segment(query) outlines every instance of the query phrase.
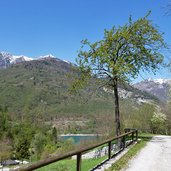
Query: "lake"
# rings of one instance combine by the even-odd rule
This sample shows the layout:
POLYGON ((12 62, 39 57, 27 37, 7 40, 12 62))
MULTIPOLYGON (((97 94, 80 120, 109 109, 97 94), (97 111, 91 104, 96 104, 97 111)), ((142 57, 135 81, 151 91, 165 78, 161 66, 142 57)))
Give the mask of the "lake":
POLYGON ((91 140, 95 140, 99 139, 99 135, 95 134, 67 134, 65 135, 60 135, 60 139, 64 141, 68 139, 72 138, 74 142, 74 144, 78 144, 85 141, 91 140))

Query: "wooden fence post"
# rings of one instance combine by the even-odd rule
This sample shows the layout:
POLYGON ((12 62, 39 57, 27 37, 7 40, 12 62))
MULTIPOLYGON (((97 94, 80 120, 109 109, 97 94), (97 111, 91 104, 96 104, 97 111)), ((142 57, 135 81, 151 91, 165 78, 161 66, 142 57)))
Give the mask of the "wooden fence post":
POLYGON ((126 144, 125 141, 126 143, 126 138, 124 134, 122 141, 123 145, 123 149, 124 149, 126 144))
POLYGON ((81 153, 78 153, 77 156, 77 170, 75 171, 81 171, 81 153))
POLYGON ((108 159, 112 158, 111 157, 111 140, 108 144, 108 159))
POLYGON ((138 139, 138 130, 136 130, 136 142, 138 139))
POLYGON ((134 132, 132 132, 132 143, 134 140, 134 132))

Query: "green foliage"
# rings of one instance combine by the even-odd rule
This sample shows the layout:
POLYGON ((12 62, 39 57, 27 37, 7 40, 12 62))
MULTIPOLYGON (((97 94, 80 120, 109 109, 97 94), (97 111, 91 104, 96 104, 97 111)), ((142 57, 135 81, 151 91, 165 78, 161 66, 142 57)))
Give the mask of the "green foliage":
POLYGON ((81 73, 73 86, 74 89, 82 87, 87 81, 90 85, 92 77, 102 78, 106 83, 101 86, 107 85, 114 90, 115 104, 115 119, 116 135, 120 135, 120 114, 119 107, 118 86, 118 82, 125 81, 129 81, 130 78, 136 78, 140 71, 151 71, 155 72, 163 62, 163 56, 160 50, 167 47, 163 39, 162 35, 149 19, 148 21, 149 12, 146 16, 141 18, 136 21, 132 21, 131 17, 129 18, 129 22, 123 26, 118 28, 114 27, 110 30, 105 30, 103 39, 92 44, 87 40, 82 41, 82 45, 83 44, 76 60, 79 66, 80 73, 81 73))
POLYGON ((9 126, 8 120, 7 109, 6 107, 4 108, 0 106, 0 138, 1 140, 3 133, 4 135, 5 130, 6 132, 9 126))
POLYGON ((72 66, 66 63, 60 63, 53 59, 51 59, 46 61, 46 64, 43 60, 41 61, 32 61, 11 66, 11 67, 0 71, 0 90, 1 94, 0 99, 0 103, 3 106, 7 106, 10 113, 13 114, 13 119, 20 118, 21 120, 26 117, 33 122, 35 119, 35 113, 37 114, 36 119, 41 119, 43 115, 45 115, 48 113, 55 113, 50 109, 56 109, 61 103, 65 103, 69 95, 67 93, 66 89, 70 83, 65 74, 71 70, 72 66))
POLYGON ((158 134, 166 134, 167 130, 166 132, 167 129, 166 124, 166 115, 162 113, 154 113, 151 119, 151 128, 153 133, 158 134))
POLYGON ((0 143, 0 162, 8 159, 12 156, 12 148, 11 143, 10 145, 7 139, 3 139, 5 140, 1 140, 0 143))
POLYGON ((93 72, 97 77, 104 77, 104 76, 108 78, 110 82, 116 77, 121 80, 125 80, 127 81, 130 76, 134 78, 138 75, 140 71, 151 71, 149 70, 155 71, 162 62, 163 60, 163 56, 160 52, 161 48, 166 48, 166 44, 165 44, 161 33, 159 32, 157 27, 153 25, 152 21, 148 20, 147 18, 149 14, 145 15, 147 16, 141 18, 136 21, 132 21, 131 17, 129 18, 129 22, 123 26, 118 28, 114 27, 110 30, 104 30, 104 39, 99 41, 92 44, 87 40, 82 41, 83 45, 78 56, 77 61, 80 67, 80 69, 83 73, 85 78, 85 73, 93 72), (83 49, 86 47, 86 50, 83 49))
POLYGON ((67 139, 66 141, 62 142, 61 148, 59 150, 58 148, 58 153, 63 154, 69 151, 71 151, 75 148, 74 144, 74 140, 71 138, 67 139))
POLYGON ((53 127, 52 132, 52 137, 55 144, 57 143, 57 131, 56 127, 53 127))
MULTIPOLYGON (((60 171, 75 171, 76 169, 76 160, 66 159, 67 160, 60 161, 49 165, 41 168, 39 169, 36 170, 38 171, 53 171, 57 170, 60 171)), ((106 155, 105 157, 103 157, 95 159, 86 159, 82 160, 82 164, 81 169, 82 171, 86 171, 90 170, 98 164, 105 160, 106 159, 106 155)))
POLYGON ((136 128, 143 131, 144 132, 151 132, 151 123, 150 119, 151 119, 154 112, 156 111, 155 106, 156 105, 148 104, 143 104, 135 106, 134 107, 136 108, 132 108, 133 105, 134 104, 125 102, 124 104, 122 101, 121 115, 121 119, 123 126, 123 128, 136 128))
POLYGON ((19 159, 27 159, 29 158, 31 154, 30 151, 30 147, 33 136, 35 133, 35 128, 33 124, 31 128, 30 125, 30 123, 26 121, 24 122, 26 123, 20 123, 14 124, 14 122, 11 128, 11 132, 13 136, 14 152, 16 158, 19 159))
POLYGON ((30 142, 28 138, 24 136, 25 137, 20 137, 20 139, 18 139, 15 145, 15 157, 18 159, 24 160, 22 159, 28 159, 30 155, 29 149, 30 147, 30 142))
POLYGON ((32 148, 34 149, 35 153, 37 153, 39 156, 43 150, 45 145, 47 141, 46 137, 42 132, 38 132, 40 133, 35 134, 34 139, 32 143, 32 148))
POLYGON ((44 158, 50 157, 50 155, 56 151, 56 145, 54 144, 51 143, 53 142, 49 142, 44 146, 44 150, 43 148, 41 155, 41 158, 46 159, 44 158))
POLYGON ((134 157, 141 149, 145 147, 146 143, 152 138, 144 138, 136 144, 130 149, 129 150, 128 152, 117 161, 113 164, 111 168, 106 171, 119 171, 126 168, 127 165, 130 159, 134 157))

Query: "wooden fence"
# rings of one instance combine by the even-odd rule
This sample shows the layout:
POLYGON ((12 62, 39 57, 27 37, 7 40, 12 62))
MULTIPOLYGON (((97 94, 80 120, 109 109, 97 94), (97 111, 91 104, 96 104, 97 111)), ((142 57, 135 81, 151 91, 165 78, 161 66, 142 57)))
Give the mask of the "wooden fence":
POLYGON ((77 157, 76 167, 76 171, 81 171, 81 157, 84 153, 89 151, 93 149, 107 144, 108 146, 108 160, 112 157, 111 153, 112 147, 112 141, 121 140, 121 146, 120 151, 121 151, 126 147, 131 144, 135 141, 137 141, 138 137, 138 130, 134 129, 126 130, 126 131, 127 132, 117 137, 111 138, 107 140, 100 142, 94 145, 92 145, 88 147, 83 148, 75 151, 69 152, 65 154, 59 156, 55 156, 47 158, 48 159, 41 160, 37 162, 32 164, 25 167, 21 167, 17 169, 13 170, 16 171, 31 171, 42 167, 52 163, 57 162, 76 155, 77 157), (131 136, 131 139, 129 143, 127 145, 126 141, 128 136, 131 136))

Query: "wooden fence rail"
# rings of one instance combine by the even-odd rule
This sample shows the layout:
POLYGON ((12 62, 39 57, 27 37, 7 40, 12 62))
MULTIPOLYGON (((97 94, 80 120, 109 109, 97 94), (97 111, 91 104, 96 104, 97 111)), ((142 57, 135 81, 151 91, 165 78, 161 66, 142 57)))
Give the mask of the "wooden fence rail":
POLYGON ((48 159, 41 160, 37 162, 32 164, 25 167, 21 167, 17 169, 13 170, 16 171, 31 171, 42 167, 58 161, 71 157, 75 155, 77 156, 76 171, 81 171, 81 158, 82 154, 83 154, 88 151, 103 145, 108 144, 108 158, 109 160, 112 156, 111 155, 111 147, 112 141, 114 141, 120 139, 123 141, 121 142, 122 146, 121 150, 122 150, 127 146, 130 144, 135 141, 137 141, 138 135, 138 130, 134 129, 131 129, 130 131, 123 134, 117 137, 111 138, 107 140, 101 142, 94 145, 89 146, 78 150, 69 152, 65 154, 59 156, 55 156, 47 158, 48 159), (127 145, 126 144, 126 138, 129 134, 131 137, 131 142, 127 145))

